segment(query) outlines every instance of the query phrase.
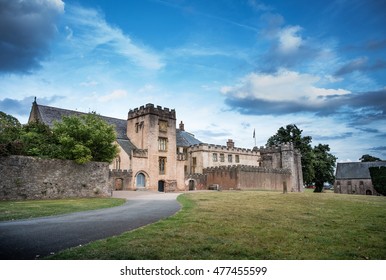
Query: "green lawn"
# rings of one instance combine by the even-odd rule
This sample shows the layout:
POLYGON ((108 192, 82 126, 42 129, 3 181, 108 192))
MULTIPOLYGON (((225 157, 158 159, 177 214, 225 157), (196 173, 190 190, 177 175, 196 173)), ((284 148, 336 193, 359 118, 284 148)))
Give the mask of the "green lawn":
POLYGON ((0 221, 20 219, 25 219, 37 217, 64 214, 74 212, 84 211, 118 206, 124 203, 125 199, 107 198, 75 198, 71 199, 51 200, 39 200, 17 201, 0 201, 0 221))
POLYGON ((291 193, 285 194, 274 192, 219 192, 191 193, 182 195, 178 198, 184 208, 174 216, 149 226, 125 233, 119 236, 97 241, 84 246, 66 250, 52 257, 58 259, 231 259, 382 259, 386 259, 386 197, 344 195, 329 193, 291 193))

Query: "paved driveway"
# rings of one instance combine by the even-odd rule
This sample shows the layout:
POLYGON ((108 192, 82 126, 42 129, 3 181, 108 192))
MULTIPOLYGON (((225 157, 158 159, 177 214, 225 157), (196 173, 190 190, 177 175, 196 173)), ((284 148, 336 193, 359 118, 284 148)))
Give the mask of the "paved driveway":
POLYGON ((97 240, 120 234, 157 221, 172 215, 180 209, 180 204, 175 200, 179 193, 138 192, 123 192, 115 192, 113 196, 118 197, 126 198, 127 202, 123 206, 105 209, 81 212, 57 216, 5 222, 0 222, 0 259, 34 259, 52 254, 64 249, 81 245, 97 240))

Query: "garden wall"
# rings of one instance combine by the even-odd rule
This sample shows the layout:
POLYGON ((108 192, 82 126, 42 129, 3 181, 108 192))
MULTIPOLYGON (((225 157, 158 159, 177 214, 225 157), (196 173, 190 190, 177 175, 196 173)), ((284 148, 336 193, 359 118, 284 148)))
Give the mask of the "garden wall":
POLYGON ((0 157, 0 200, 42 199, 55 199, 73 197, 87 197, 108 196, 110 191, 109 172, 108 163, 96 162, 91 162, 86 164, 80 165, 68 160, 42 159, 34 157, 18 156, 10 156, 8 157, 0 157))

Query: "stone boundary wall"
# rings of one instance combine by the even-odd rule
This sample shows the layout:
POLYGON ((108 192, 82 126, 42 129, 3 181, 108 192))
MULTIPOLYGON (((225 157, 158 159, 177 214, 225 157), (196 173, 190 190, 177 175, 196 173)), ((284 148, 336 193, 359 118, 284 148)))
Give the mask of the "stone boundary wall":
POLYGON ((91 162, 86 164, 80 165, 68 160, 44 159, 34 157, 18 156, 11 156, 7 157, 0 157, 0 200, 44 199, 55 199, 73 197, 93 197, 106 196, 110 195, 110 191, 109 168, 108 163, 96 162, 91 162))
POLYGON ((259 190, 290 191, 297 191, 292 188, 291 179, 291 172, 287 169, 277 169, 249 166, 240 165, 238 166, 217 167, 204 169, 204 173, 206 176, 206 184, 209 186, 218 184, 222 190, 241 189, 259 190))

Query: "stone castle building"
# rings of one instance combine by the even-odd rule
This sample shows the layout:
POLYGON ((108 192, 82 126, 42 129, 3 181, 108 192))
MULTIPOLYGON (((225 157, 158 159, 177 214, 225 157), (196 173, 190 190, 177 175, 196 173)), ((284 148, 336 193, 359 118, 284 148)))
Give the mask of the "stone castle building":
MULTIPOLYGON (((177 125, 176 113, 174 109, 165 108, 151 104, 147 104, 129 111, 126 120, 100 116, 108 123, 114 126, 117 134, 116 142, 120 149, 119 155, 110 165, 110 175, 114 190, 142 190, 177 191, 205 189, 215 186, 224 189, 262 189, 299 192, 303 190, 303 184, 301 168, 301 156, 291 143, 276 147, 247 149, 236 147, 234 141, 229 139, 225 146, 203 143, 192 134, 186 131, 182 121, 177 125)), ((65 116, 86 114, 79 112, 37 104, 35 99, 30 113, 29 122, 40 121, 51 127, 55 121, 59 121, 65 116)))

